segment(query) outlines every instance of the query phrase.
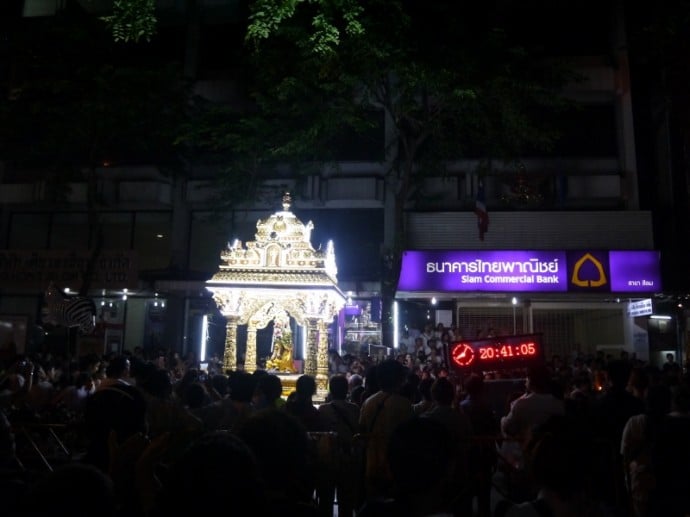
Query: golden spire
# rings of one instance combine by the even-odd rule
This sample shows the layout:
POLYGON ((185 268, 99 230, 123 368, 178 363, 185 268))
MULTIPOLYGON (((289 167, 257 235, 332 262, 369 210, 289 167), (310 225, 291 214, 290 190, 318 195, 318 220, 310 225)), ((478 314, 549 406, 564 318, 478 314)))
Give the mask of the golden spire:
POLYGON ((291 203, 291 196, 289 192, 285 192, 282 198, 282 201, 283 211, 289 211, 289 210, 291 203))

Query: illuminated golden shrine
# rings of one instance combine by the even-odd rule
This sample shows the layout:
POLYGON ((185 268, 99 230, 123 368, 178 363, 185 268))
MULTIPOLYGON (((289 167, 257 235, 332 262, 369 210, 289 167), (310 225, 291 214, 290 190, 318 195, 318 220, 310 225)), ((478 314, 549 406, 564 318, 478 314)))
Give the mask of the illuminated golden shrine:
POLYGON ((310 220, 305 226, 290 210, 292 196, 285 192, 282 201, 282 209, 263 220, 257 221, 255 239, 242 245, 241 241, 235 241, 222 251, 220 269, 205 283, 220 311, 226 318, 226 336, 223 361, 224 369, 237 369, 237 326, 247 324, 247 339, 244 369, 250 372, 257 370, 257 330, 264 328, 274 320, 274 355, 267 364, 278 373, 290 373, 291 363, 286 355, 296 348, 282 332, 276 340, 276 328, 284 329, 288 315, 306 330, 306 347, 303 373, 315 376, 320 393, 327 389, 328 375, 328 346, 327 327, 345 303, 345 297, 337 285, 337 269, 333 244, 330 240, 325 250, 315 250, 310 242, 311 232, 314 227, 310 220))

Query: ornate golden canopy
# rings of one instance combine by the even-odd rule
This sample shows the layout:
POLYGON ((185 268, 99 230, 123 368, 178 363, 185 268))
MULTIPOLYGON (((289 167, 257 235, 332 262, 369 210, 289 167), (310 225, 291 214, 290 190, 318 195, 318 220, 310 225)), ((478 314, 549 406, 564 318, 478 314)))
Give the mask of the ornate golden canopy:
MULTIPOLYGON (((252 370, 256 367, 256 351, 251 349, 252 331, 266 326, 281 311, 285 311, 308 330, 307 354, 304 373, 324 375, 322 361, 327 371, 327 346, 326 329, 345 302, 345 297, 337 285, 337 270, 333 242, 329 241, 325 249, 314 250, 310 240, 313 223, 304 224, 290 211, 291 195, 285 192, 282 201, 282 209, 267 218, 257 222, 255 240, 246 243, 236 240, 222 251, 220 268, 206 284, 220 311, 228 320, 228 334, 234 334, 230 326, 248 324, 248 343, 245 369, 252 370), (315 357, 309 357, 311 348, 315 357)), ((235 367, 236 344, 227 340, 235 338, 226 338, 225 367, 235 367)))
POLYGON ((208 282, 209 286, 228 282, 239 285, 267 285, 322 286, 337 287, 337 270, 332 242, 329 242, 325 250, 314 250, 310 240, 313 224, 310 220, 305 226, 290 210, 291 196, 287 192, 283 197, 283 210, 275 213, 266 219, 257 221, 257 230, 254 241, 249 241, 244 248, 241 241, 236 240, 222 252, 220 269, 208 282))

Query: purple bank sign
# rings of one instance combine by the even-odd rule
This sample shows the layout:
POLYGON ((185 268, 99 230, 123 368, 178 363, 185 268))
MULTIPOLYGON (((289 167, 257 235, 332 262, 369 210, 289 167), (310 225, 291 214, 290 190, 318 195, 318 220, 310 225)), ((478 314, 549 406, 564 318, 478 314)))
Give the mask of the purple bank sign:
POLYGON ((661 291, 660 258, 658 251, 495 251, 460 251, 439 250, 435 251, 405 251, 403 255, 398 291, 409 292, 419 291, 460 292, 482 291, 551 292, 592 292, 649 293, 661 291))

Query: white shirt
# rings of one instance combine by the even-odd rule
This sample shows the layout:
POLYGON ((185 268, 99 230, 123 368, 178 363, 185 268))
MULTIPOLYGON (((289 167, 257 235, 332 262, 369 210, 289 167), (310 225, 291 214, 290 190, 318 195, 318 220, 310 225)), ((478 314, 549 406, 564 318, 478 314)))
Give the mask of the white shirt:
POLYGON ((532 427, 543 423, 547 421, 549 417, 559 415, 564 415, 565 411, 564 402, 558 399, 553 395, 549 393, 535 393, 531 392, 523 395, 512 402, 510 412, 501 419, 501 430, 505 436, 518 439, 520 441, 524 440, 527 436, 532 427))

